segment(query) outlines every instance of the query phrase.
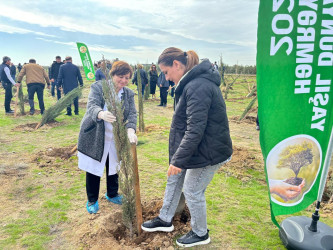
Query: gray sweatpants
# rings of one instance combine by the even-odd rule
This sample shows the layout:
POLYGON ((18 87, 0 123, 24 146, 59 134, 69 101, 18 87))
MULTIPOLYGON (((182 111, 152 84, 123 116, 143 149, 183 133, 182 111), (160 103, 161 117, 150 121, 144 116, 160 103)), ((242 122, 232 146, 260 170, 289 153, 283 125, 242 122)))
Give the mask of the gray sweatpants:
POLYGON ((191 217, 191 226, 193 231, 199 236, 204 236, 207 232, 207 219, 206 208, 205 191, 208 185, 211 181, 215 173, 220 167, 231 159, 231 157, 223 162, 215 165, 202 168, 190 169, 183 169, 178 175, 172 175, 168 178, 164 198, 163 205, 160 211, 159 217, 164 221, 171 222, 179 202, 182 190, 184 187, 184 193, 187 205, 190 211, 191 217))

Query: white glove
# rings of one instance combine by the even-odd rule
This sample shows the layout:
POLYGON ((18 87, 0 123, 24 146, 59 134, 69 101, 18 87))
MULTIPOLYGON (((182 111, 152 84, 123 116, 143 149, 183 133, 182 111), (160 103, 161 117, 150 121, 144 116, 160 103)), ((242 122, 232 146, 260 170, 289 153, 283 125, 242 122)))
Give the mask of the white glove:
POLYGON ((111 112, 107 111, 100 111, 98 114, 98 118, 111 123, 116 121, 116 118, 111 112))
POLYGON ((129 128, 127 129, 128 135, 128 137, 131 144, 135 144, 134 143, 137 145, 138 140, 136 134, 135 135, 135 130, 133 128, 129 128))

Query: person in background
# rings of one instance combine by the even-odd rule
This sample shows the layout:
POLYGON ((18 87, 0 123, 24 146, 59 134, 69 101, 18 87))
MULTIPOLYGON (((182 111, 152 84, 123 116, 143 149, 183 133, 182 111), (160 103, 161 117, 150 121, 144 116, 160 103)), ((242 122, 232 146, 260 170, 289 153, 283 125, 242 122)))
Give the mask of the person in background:
POLYGON ((10 73, 13 80, 15 81, 16 77, 16 69, 15 65, 11 62, 10 69, 10 73))
POLYGON ((259 131, 260 129, 260 127, 258 115, 257 113, 256 122, 256 130, 259 131))
POLYGON ((152 64, 149 72, 150 88, 150 94, 152 95, 152 99, 156 99, 156 93, 155 95, 156 89, 156 88, 158 77, 158 73, 156 67, 156 65, 154 64, 152 64))
POLYGON ((56 56, 55 59, 57 60, 53 61, 53 62, 50 68, 49 73, 50 80, 52 84, 51 89, 51 93, 52 97, 55 97, 55 89, 57 92, 57 99, 59 100, 61 97, 61 91, 55 86, 57 86, 57 82, 60 68, 60 66, 64 64, 61 60, 61 58, 60 56, 56 56))
POLYGON ((95 73, 95 79, 96 81, 104 79, 106 79, 105 75, 104 74, 101 69, 102 65, 103 67, 104 62, 100 61, 97 64, 97 69, 95 73))
POLYGON ((175 91, 175 109, 171 125, 169 137, 169 166, 167 183, 162 207, 157 218, 142 223, 142 230, 149 232, 161 231, 168 232, 173 231, 172 220, 174 216, 183 190, 186 202, 190 212, 192 229, 186 234, 176 240, 177 246, 188 247, 210 243, 209 232, 207 228, 207 217, 205 193, 207 187, 220 167, 231 159, 232 151, 232 145, 225 103, 220 88, 221 78, 218 72, 212 66, 210 61, 206 59, 199 63, 199 56, 193 51, 185 52, 177 48, 170 47, 164 50, 157 61, 161 70, 165 75, 166 80, 174 81, 177 87, 175 91))
MULTIPOLYGON (((97 81, 91 85, 87 106, 87 111, 84 116, 81 125, 78 142, 78 165, 80 169, 86 171, 86 189, 88 200, 86 206, 88 213, 96 213, 99 209, 98 200, 100 185, 100 180, 106 166, 106 175, 107 191, 105 195, 107 200, 116 204, 122 204, 122 196, 118 194, 118 177, 117 170, 119 170, 119 165, 113 133, 113 128, 112 123, 117 119, 112 113, 108 111, 103 95, 103 89, 101 81, 97 81)), ((117 93, 123 104, 123 116, 130 143, 137 143, 137 138, 135 134, 137 119, 137 115, 134 98, 134 92, 128 88, 126 86, 131 78, 133 72, 131 66, 127 63, 123 61, 118 61, 113 64, 110 74, 116 86, 117 93)))
POLYGON ((37 64, 35 59, 30 59, 28 64, 24 65, 18 76, 17 82, 20 83, 25 75, 26 77, 26 82, 28 90, 29 101, 30 109, 30 115, 33 115, 35 113, 34 102, 34 97, 35 93, 37 93, 38 101, 39 101, 40 113, 43 114, 45 109, 44 104, 43 97, 45 85, 45 80, 49 89, 50 87, 50 81, 48 76, 43 67, 37 64))
POLYGON ((18 71, 20 72, 22 68, 22 66, 20 62, 17 67, 18 71))
POLYGON ((13 96, 12 93, 12 87, 14 86, 19 87, 20 85, 19 83, 15 83, 15 82, 10 73, 10 68, 11 60, 8 56, 4 56, 3 59, 3 61, 1 65, 0 74, 0 78, 2 85, 5 90, 5 98, 4 105, 6 114, 13 114, 14 112, 10 107, 11 100, 13 96))
POLYGON ((160 89, 160 104, 156 106, 161 106, 166 107, 167 105, 167 98, 169 86, 169 82, 170 81, 166 80, 165 74, 162 72, 161 72, 158 78, 158 85, 160 89))
MULTIPOLYGON (((68 56, 65 58, 66 62, 65 64, 60 66, 57 83, 57 87, 60 91, 62 88, 65 95, 71 91, 79 86, 78 81, 81 87, 83 86, 83 82, 82 78, 81 73, 78 67, 72 63, 72 57, 68 56)), ((75 115, 79 115, 79 111, 78 98, 77 96, 74 100, 74 111, 75 115)), ((72 115, 71 104, 67 107, 67 111, 66 115, 70 116, 72 115)))
POLYGON ((215 70, 218 70, 219 67, 218 66, 216 61, 215 60, 214 65, 215 70))
MULTIPOLYGON (((143 69, 143 65, 139 64, 138 63, 138 68, 140 73, 142 88, 142 95, 144 95, 145 86, 149 85, 148 84, 148 79, 146 71, 143 69)), ((135 71, 134 76, 132 82, 134 84, 138 85, 137 82, 137 71, 135 71)))

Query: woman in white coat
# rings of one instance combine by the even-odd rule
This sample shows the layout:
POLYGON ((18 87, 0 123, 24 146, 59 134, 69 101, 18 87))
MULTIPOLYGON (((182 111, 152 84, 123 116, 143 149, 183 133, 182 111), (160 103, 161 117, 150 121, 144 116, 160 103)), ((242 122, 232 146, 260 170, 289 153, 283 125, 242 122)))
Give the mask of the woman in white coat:
MULTIPOLYGON (((98 200, 100 185, 100 180, 104 171, 104 165, 106 169, 107 176, 106 180, 107 184, 107 191, 105 195, 107 200, 116 204, 122 204, 122 196, 118 194, 118 178, 117 171, 119 167, 114 139, 112 122, 116 121, 116 117, 112 113, 108 111, 103 96, 102 82, 98 81, 91 85, 91 90, 89 94, 86 113, 81 123, 78 144, 78 164, 80 169, 86 171, 86 188, 88 200, 86 206, 88 213, 96 213, 99 209, 98 200)), ((123 61, 118 61, 113 64, 110 75, 116 84, 118 94, 118 98, 123 102, 123 112, 129 139, 131 143, 137 143, 137 138, 135 134, 137 117, 134 99, 134 92, 125 86, 127 85, 132 76, 133 71, 130 65, 123 61)))

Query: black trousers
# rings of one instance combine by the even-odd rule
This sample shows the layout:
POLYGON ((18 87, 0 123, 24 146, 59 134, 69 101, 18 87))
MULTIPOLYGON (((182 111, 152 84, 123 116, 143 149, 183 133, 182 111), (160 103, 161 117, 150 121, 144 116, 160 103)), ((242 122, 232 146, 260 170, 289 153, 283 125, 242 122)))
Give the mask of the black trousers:
POLYGON ((5 91, 5 102, 4 100, 5 111, 8 112, 11 110, 10 107, 11 100, 13 96, 12 93, 12 86, 14 86, 10 83, 3 83, 3 84, 5 91))
MULTIPOLYGON (((76 97, 73 102, 74 104, 74 113, 77 114, 78 114, 79 110, 78 99, 78 97, 76 97)), ((71 107, 71 103, 67 108, 67 114, 71 114, 72 112, 71 107)))
POLYGON ((40 83, 31 83, 27 85, 28 87, 28 93, 30 105, 30 110, 33 111, 34 111, 34 106, 32 105, 33 103, 34 98, 34 94, 37 93, 37 96, 41 113, 45 110, 43 98, 43 94, 45 86, 44 84, 40 83))
POLYGON ((167 104, 168 87, 161 87, 160 89, 160 93, 161 103, 162 105, 166 104, 165 105, 167 104))
MULTIPOLYGON (((95 202, 98 200, 100 185, 100 177, 86 172, 86 189, 89 203, 90 202, 95 202)), ((112 175, 108 175, 109 169, 109 157, 108 155, 106 162, 106 172, 107 178, 106 176, 107 195, 110 199, 111 198, 118 196, 118 191, 119 187, 118 180, 118 174, 112 175)))

